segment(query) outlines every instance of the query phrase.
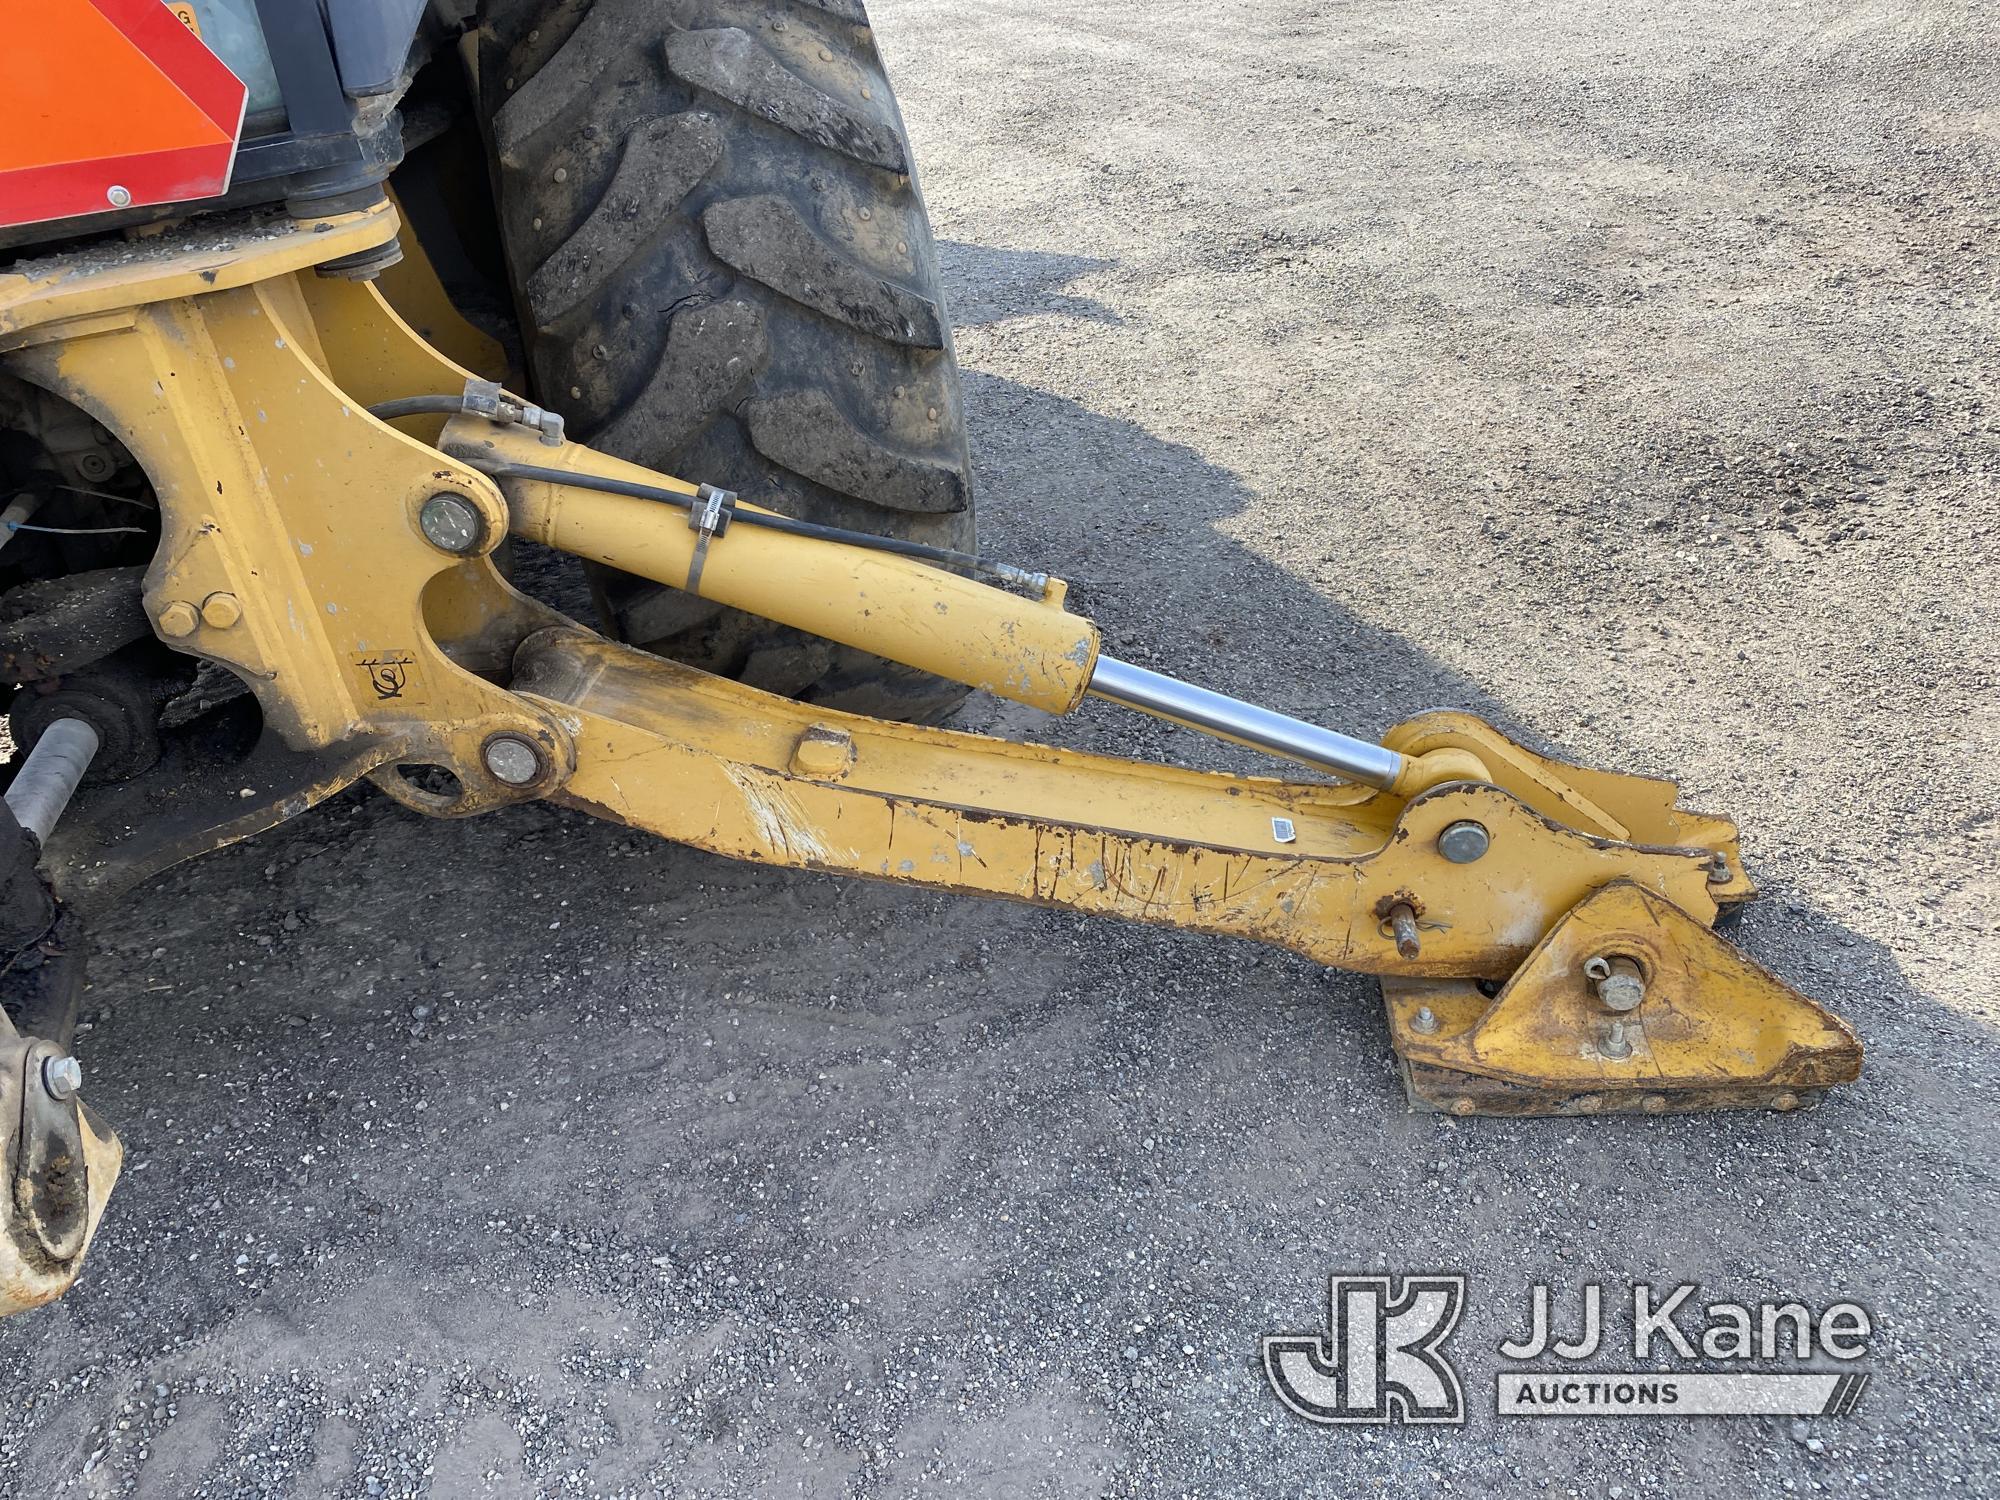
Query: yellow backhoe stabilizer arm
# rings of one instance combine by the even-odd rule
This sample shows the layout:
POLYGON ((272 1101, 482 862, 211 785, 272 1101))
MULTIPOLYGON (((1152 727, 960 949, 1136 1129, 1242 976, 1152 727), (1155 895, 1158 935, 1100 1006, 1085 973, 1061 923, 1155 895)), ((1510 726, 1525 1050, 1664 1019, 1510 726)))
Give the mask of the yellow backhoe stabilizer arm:
MULTIPOLYGON (((1854 1033, 1712 932, 1718 914, 1752 897, 1730 821, 1679 809, 1671 783, 1572 766, 1528 750, 1466 713, 1427 713, 1370 743, 1112 659, 1055 578, 774 517, 712 487, 650 472, 565 440, 558 418, 459 367, 419 338, 370 284, 316 276, 310 267, 379 244, 397 222, 383 207, 316 223, 215 221, 163 235, 144 257, 80 256, 0 278, 0 363, 82 408, 124 442, 145 469, 161 504, 161 544, 145 579, 144 604, 160 640, 233 672, 259 701, 265 741, 211 793, 190 789, 173 817, 131 822, 112 843, 54 831, 43 863, 65 900, 99 900, 168 864, 288 817, 363 774, 417 810, 453 817, 540 797, 732 857, 1055 906, 1273 943, 1325 964, 1382 975, 1391 1032, 1413 1102, 1462 1114, 1661 1112, 1747 1106, 1791 1109, 1859 1073, 1854 1033), (1059 714, 1090 693, 1334 773, 1335 782, 1218 775, 858 717, 801 704, 607 642, 513 589, 492 559, 510 532, 1059 714), (398 767, 447 770, 456 790, 418 784, 398 767)), ((37 1293, 74 1272, 42 1265, 37 1293)))

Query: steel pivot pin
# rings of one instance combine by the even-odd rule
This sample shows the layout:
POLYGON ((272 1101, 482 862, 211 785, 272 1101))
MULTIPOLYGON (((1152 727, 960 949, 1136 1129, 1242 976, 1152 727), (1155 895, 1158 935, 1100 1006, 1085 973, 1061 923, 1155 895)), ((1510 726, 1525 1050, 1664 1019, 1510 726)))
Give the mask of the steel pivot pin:
POLYGON ((1583 967, 1584 975, 1593 982, 1599 1001, 1612 1011, 1628 1012, 1638 1007, 1646 996, 1646 987, 1643 972, 1635 961, 1627 957, 1599 955, 1587 960, 1583 967))
POLYGON ((484 527, 478 510, 465 498, 449 492, 432 494, 423 502, 418 517, 420 529, 427 540, 442 551, 453 554, 463 554, 474 551, 481 541, 484 527))
POLYGON ((541 772, 541 758, 534 746, 524 739, 511 735, 496 735, 484 746, 483 757, 487 770, 497 779, 509 785, 520 786, 533 782, 541 772))
POLYGON ((1463 864, 1475 862, 1488 851, 1491 841, 1488 831, 1482 824, 1471 820, 1460 820, 1449 825, 1437 836, 1437 847, 1440 854, 1449 862, 1463 864))

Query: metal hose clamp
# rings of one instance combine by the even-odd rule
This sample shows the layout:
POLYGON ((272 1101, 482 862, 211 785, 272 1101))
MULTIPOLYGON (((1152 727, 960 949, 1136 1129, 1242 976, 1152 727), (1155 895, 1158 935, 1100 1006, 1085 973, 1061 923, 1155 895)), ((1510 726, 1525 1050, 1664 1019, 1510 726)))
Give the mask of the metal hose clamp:
POLYGON ((699 534, 688 571, 686 591, 697 595, 710 541, 725 534, 731 521, 738 497, 735 492, 703 483, 698 486, 693 504, 689 511, 689 526, 699 534))

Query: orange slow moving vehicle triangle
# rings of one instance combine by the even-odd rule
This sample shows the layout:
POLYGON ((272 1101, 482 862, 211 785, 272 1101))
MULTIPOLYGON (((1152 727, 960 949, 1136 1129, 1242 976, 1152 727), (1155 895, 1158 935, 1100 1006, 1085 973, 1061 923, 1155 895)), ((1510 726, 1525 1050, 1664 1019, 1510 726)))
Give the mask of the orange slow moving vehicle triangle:
POLYGON ((228 188, 247 93, 244 84, 159 0, 12 0, 7 40, 0 48, 0 225, 24 224, 137 206, 216 197, 228 188))

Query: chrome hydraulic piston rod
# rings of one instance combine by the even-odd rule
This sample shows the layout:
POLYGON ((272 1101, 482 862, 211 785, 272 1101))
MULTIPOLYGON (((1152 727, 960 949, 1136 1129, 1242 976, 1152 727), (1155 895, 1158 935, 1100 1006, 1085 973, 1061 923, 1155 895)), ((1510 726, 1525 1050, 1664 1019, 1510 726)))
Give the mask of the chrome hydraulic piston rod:
POLYGON ((44 846, 101 745, 96 728, 80 718, 67 717, 56 720, 38 739, 3 796, 6 804, 22 827, 33 833, 38 843, 44 846))
POLYGON ((1392 790, 1405 772, 1406 758, 1398 752, 1099 654, 1088 688, 1091 695, 1285 757, 1373 787, 1392 790))

